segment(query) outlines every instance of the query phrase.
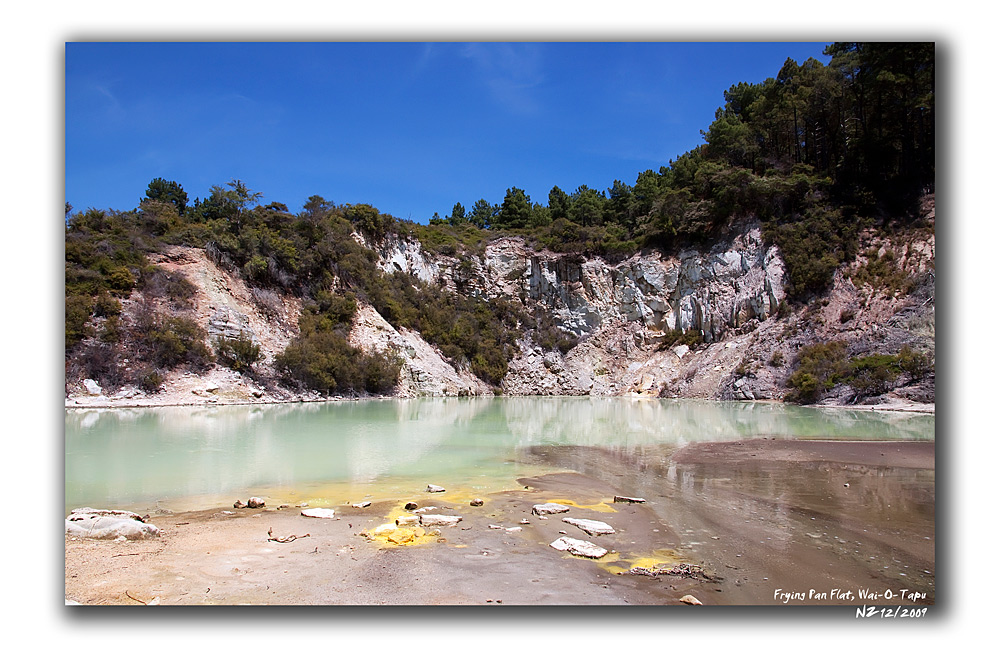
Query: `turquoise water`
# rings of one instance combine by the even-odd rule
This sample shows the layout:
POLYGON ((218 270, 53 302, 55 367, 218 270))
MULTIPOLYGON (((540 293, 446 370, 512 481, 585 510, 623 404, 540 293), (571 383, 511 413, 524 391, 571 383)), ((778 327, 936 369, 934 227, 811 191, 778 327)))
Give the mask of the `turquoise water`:
POLYGON ((552 470, 530 449, 542 446, 611 447, 620 452, 640 452, 647 448, 756 437, 879 440, 934 440, 934 415, 799 407, 780 404, 608 398, 505 398, 471 399, 442 398, 212 407, 174 407, 110 410, 67 410, 65 418, 65 509, 82 506, 185 510, 230 505, 238 498, 265 496, 272 502, 323 504, 395 496, 410 496, 428 483, 444 482, 455 493, 517 487, 516 478, 552 470))

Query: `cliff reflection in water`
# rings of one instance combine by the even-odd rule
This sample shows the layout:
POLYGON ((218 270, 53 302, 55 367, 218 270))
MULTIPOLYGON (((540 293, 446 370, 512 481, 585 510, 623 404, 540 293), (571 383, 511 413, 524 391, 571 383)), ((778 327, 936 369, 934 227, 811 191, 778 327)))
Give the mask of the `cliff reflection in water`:
POLYGON ((567 445, 616 448, 628 451, 646 447, 756 437, 934 440, 934 415, 794 407, 778 404, 608 398, 516 398, 383 400, 214 407, 170 407, 149 409, 66 411, 66 509, 82 505, 119 506, 217 494, 220 500, 248 496, 253 489, 272 488, 301 491, 333 483, 365 485, 374 492, 382 482, 447 481, 453 483, 507 486, 527 469, 517 461, 526 447, 567 445))

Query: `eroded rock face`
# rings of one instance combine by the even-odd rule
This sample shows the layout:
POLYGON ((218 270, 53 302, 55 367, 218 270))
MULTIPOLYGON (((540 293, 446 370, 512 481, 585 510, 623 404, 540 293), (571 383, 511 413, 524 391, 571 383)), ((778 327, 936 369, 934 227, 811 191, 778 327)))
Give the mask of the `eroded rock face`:
MULTIPOLYGON (((750 225, 707 251, 687 250, 674 257, 644 250, 619 263, 533 249, 520 238, 503 238, 490 242, 481 254, 460 259, 424 255, 417 241, 391 237, 377 248, 380 268, 388 272, 402 271, 474 297, 515 299, 550 314, 559 328, 579 341, 567 354, 538 348, 529 334, 522 337, 501 389, 506 395, 617 395, 660 396, 692 360, 685 345, 670 353, 659 345, 668 333, 695 331, 708 343, 748 332, 771 317, 784 297, 784 265, 777 251, 763 244, 759 226, 750 225)), ((401 349, 404 366, 397 395, 487 395, 491 389, 468 372, 454 369, 436 350, 422 347, 418 334, 395 330, 383 320, 374 324, 378 334, 363 334, 359 331, 381 318, 361 309, 352 337, 360 346, 401 349)), ((713 397, 721 381, 699 383, 695 397, 713 397)), ((732 390, 746 400, 755 397, 750 386, 732 390)))
POLYGON ((491 387, 477 377, 468 368, 457 368, 448 362, 442 353, 427 342, 417 332, 404 329, 397 330, 382 317, 370 304, 359 304, 348 340, 351 345, 367 352, 389 352, 400 358, 403 362, 395 395, 402 397, 428 397, 485 395, 493 393, 491 387))
POLYGON ((689 250, 675 257, 665 257, 658 252, 641 252, 615 265, 602 259, 586 259, 573 255, 534 250, 519 238, 504 238, 491 242, 482 255, 463 259, 465 263, 450 257, 430 259, 421 254, 419 243, 391 237, 379 251, 381 268, 388 272, 404 271, 426 281, 442 283, 449 288, 484 297, 522 297, 549 310, 564 330, 577 335, 591 334, 608 326, 637 321, 649 332, 699 330, 709 342, 720 339, 727 330, 739 327, 752 319, 763 320, 773 313, 784 296, 784 265, 776 250, 763 244, 759 226, 748 226, 742 232, 716 245, 707 253, 689 250))
MULTIPOLYGON (((867 261, 863 255, 836 271, 831 292, 811 303, 779 308, 785 297, 786 270, 777 248, 764 245, 759 223, 748 222, 709 249, 688 249, 672 255, 649 249, 618 262, 535 249, 519 237, 493 239, 480 251, 459 258, 426 253, 417 240, 391 235, 374 247, 359 235, 355 239, 375 249, 382 272, 405 272, 417 278, 472 297, 501 298, 522 304, 529 313, 547 315, 576 345, 560 350, 543 350, 533 329, 523 330, 500 390, 505 395, 566 395, 703 398, 750 401, 782 398, 797 353, 804 346, 834 339, 846 341, 856 353, 894 353, 904 344, 934 355, 934 231, 899 240, 880 240, 875 232, 861 242, 881 255, 891 251, 898 270, 916 287, 899 295, 852 282, 851 273, 867 261), (678 334, 692 331, 705 343, 679 344, 678 334)), ((238 276, 215 265, 202 249, 172 248, 150 260, 164 269, 181 273, 197 287, 192 316, 211 339, 249 337, 262 347, 262 376, 274 378, 273 360, 297 334, 301 300, 247 285, 238 276)), ((362 299, 347 341, 365 352, 387 351, 403 360, 395 397, 489 396, 499 390, 475 376, 468 365, 454 364, 415 331, 393 327, 362 299)), ((218 365, 203 375, 174 372, 153 399, 160 404, 286 400, 306 397, 276 380, 258 383, 218 365), (206 389, 209 380, 220 388, 206 389)), ((67 405, 97 406, 105 399, 132 398, 128 392, 100 396, 100 385, 77 382, 67 386, 67 405)), ((934 402, 932 378, 899 392, 900 396, 934 402)), ((126 301, 125 313, 138 309, 138 301, 126 301)), ((933 226, 933 199, 927 221, 933 226)))

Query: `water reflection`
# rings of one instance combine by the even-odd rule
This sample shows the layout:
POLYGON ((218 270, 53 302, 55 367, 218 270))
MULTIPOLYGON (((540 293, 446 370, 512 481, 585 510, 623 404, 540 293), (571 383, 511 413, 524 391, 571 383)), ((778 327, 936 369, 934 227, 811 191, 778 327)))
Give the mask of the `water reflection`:
MULTIPOLYGON (((210 407, 173 407, 149 409, 66 411, 66 508, 82 505, 120 506, 208 495, 246 497, 251 489, 270 488, 303 491, 333 483, 374 485, 394 481, 436 481, 446 477, 452 483, 509 483, 525 470, 524 449, 542 446, 576 446, 608 448, 640 459, 650 448, 765 436, 780 438, 934 439, 934 415, 793 407, 780 404, 598 398, 514 398, 468 399, 430 399, 210 407)), ((527 463, 538 464, 537 452, 527 463)))

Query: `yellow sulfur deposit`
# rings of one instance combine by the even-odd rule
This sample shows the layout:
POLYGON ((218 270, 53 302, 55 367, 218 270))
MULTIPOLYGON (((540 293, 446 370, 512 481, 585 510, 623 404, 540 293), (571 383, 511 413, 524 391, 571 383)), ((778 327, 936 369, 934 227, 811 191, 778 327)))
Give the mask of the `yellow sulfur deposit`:
POLYGON ((677 552, 670 549, 655 549, 651 555, 641 556, 633 556, 629 558, 623 559, 621 555, 617 556, 618 560, 604 566, 605 570, 614 574, 619 574, 624 573, 633 568, 640 568, 653 569, 658 567, 663 568, 668 568, 681 562, 681 557, 677 552))
POLYGON ((572 500, 564 499, 550 499, 549 502, 577 508, 591 510, 596 512, 615 513, 617 510, 603 501, 591 504, 578 503, 572 500))

